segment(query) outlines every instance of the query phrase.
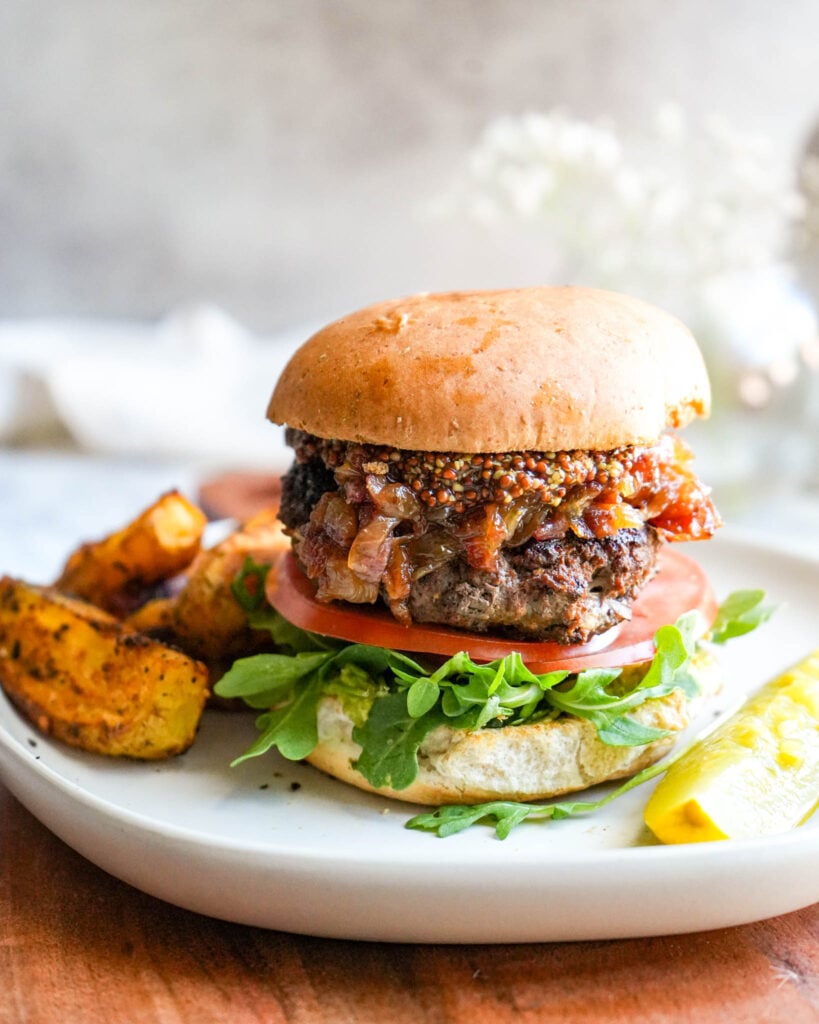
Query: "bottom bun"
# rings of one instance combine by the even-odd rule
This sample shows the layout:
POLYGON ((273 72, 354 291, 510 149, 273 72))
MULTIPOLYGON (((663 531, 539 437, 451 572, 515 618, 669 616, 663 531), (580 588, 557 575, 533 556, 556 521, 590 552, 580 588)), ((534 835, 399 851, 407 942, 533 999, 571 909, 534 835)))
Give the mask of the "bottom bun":
POLYGON ((370 792, 412 803, 430 805, 479 803, 498 800, 533 801, 584 789, 606 781, 629 776, 656 762, 672 748, 677 736, 701 709, 704 700, 720 691, 721 682, 716 660, 700 652, 696 657, 696 669, 702 692, 691 701, 679 690, 640 705, 629 716, 645 725, 665 729, 672 734, 645 746, 627 747, 606 745, 599 738, 594 724, 570 714, 531 724, 468 731, 439 726, 426 737, 418 751, 419 771, 414 783, 401 791, 386 787, 375 789, 353 766, 362 750, 352 737, 353 725, 337 697, 327 696, 320 702, 318 716, 319 743, 307 760, 326 774, 370 792))

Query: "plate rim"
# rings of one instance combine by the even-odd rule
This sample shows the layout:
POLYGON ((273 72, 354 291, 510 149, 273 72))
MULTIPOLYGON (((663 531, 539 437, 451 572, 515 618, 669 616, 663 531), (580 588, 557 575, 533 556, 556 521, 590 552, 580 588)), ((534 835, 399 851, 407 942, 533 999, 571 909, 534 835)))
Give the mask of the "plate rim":
MULTIPOLYGON (((0 688, 0 746, 24 768, 39 774, 43 780, 99 813, 103 813, 123 823, 210 847, 218 846, 226 851, 235 850, 270 853, 275 843, 234 839, 230 837, 175 824, 159 817, 153 818, 143 813, 115 803, 87 789, 42 761, 31 743, 52 745, 62 756, 76 756, 84 762, 95 755, 64 746, 50 737, 41 733, 21 715, 7 695, 0 688), (25 743, 14 735, 6 720, 8 714, 14 716, 21 728, 31 730, 32 740, 25 743)), ((592 860, 617 854, 643 858, 680 856, 698 848, 737 851, 756 848, 761 842, 783 846, 798 845, 819 836, 819 822, 815 828, 807 819, 804 825, 774 836, 729 841, 725 843, 656 844, 607 849, 603 851, 574 851, 569 859, 574 863, 578 858, 592 860)), ((719 539, 733 546, 752 547, 758 552, 785 554, 801 564, 811 563, 819 570, 819 557, 802 557, 786 546, 761 545, 750 536, 719 539)), ((403 804, 390 800, 389 807, 406 807, 408 818, 421 807, 412 803, 403 804)), ((151 762, 121 762, 125 770, 150 767, 151 762)), ((301 855, 295 848, 276 849, 276 855, 293 856, 301 855)), ((358 851, 363 857, 351 858, 351 863, 364 863, 371 851, 358 851)), ((337 853, 326 857, 338 864, 337 853)), ((416 864, 415 860, 408 856, 405 863, 416 864)), ((108 758, 109 767, 117 761, 108 758)))
MULTIPOLYGON (((16 710, 5 694, 0 694, 0 775, 12 793, 18 795, 17 774, 22 772, 23 788, 41 787, 50 794, 63 793, 107 826, 121 826, 153 840, 226 863, 245 863, 255 871, 277 871, 290 878, 314 879, 331 863, 338 881, 354 887, 377 867, 381 881, 411 866, 415 878, 439 889, 445 879, 462 884, 459 859, 434 856, 440 839, 432 834, 412 833, 428 843, 429 856, 418 857, 419 846, 413 841, 399 850, 391 846, 386 866, 383 851, 377 844, 350 852, 317 845, 315 837, 283 847, 274 834, 262 841, 172 822, 111 801, 107 796, 93 792, 38 757, 40 743, 81 759, 85 766, 93 755, 70 749, 42 734, 16 710)), ((732 863, 749 872, 758 860, 801 863, 819 851, 819 818, 815 817, 801 826, 777 835, 717 843, 626 845, 602 848, 554 848, 547 843, 525 845, 508 838, 499 850, 511 852, 516 868, 543 867, 576 880, 585 872, 606 867, 626 873, 632 881, 645 871, 670 875, 682 864, 688 874, 709 870, 723 874, 732 863)), ((385 938, 389 941, 494 941, 458 937, 454 929, 447 933, 440 929, 426 937, 363 933, 361 923, 346 932, 321 926, 274 924, 244 920, 251 924, 342 938, 385 938)), ((758 539, 732 536, 722 538, 722 557, 738 557, 751 546, 757 555, 783 555, 802 570, 819 568, 819 558, 806 557, 787 547, 760 544, 758 539)), ((487 845, 471 846, 465 857, 477 885, 498 865, 498 841, 490 828, 486 830, 487 845)), ((613 934, 557 935, 561 938, 613 938, 660 933, 634 930, 613 934)), ((187 908, 237 921, 244 919, 182 902, 187 908)), ((172 903, 174 899, 125 877, 125 881, 172 903)), ((543 934, 539 939, 507 937, 499 941, 553 941, 556 936, 543 934)), ((46 818, 32 811, 49 831, 66 838, 46 818)), ((80 849, 79 853, 108 871, 107 863, 80 849)), ((457 849, 458 836, 450 838, 446 849, 457 849)), ((750 915, 737 924, 771 915, 750 915)), ((404 804, 409 819, 415 805, 404 804)), ((700 930, 686 926, 678 931, 700 930)), ((138 770, 151 765, 133 765, 138 770)))

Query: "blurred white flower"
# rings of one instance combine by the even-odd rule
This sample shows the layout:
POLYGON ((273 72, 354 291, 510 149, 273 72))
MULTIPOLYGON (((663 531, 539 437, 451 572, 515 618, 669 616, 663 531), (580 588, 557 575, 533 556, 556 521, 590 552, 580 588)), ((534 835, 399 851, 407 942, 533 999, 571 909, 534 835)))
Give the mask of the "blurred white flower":
MULTIPOLYGON (((795 226, 804 214, 804 203, 792 170, 768 139, 743 132, 716 114, 693 126, 679 105, 664 104, 646 133, 622 137, 611 124, 573 118, 561 111, 502 117, 488 125, 466 160, 464 174, 436 204, 439 214, 472 219, 483 224, 520 221, 542 228, 545 265, 559 267, 563 279, 638 294, 677 313, 698 332, 708 359, 720 366, 717 376, 740 402, 757 406, 774 387, 784 387, 798 375, 800 355, 817 333, 816 317, 796 291, 787 257, 795 226)), ((819 162, 807 171, 819 180, 819 162)))

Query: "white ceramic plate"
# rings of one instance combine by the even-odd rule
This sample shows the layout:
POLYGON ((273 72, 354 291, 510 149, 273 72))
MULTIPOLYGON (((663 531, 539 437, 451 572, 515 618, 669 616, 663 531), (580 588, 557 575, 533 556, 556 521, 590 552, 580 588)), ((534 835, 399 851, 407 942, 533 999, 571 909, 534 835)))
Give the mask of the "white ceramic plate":
MULTIPOLYGON (((664 847, 654 844, 640 817, 650 786, 639 788, 585 819, 523 825, 501 842, 490 828, 478 827, 444 840, 402 827, 415 809, 365 794, 272 754, 231 769, 227 764, 256 735, 249 715, 209 713, 195 745, 185 756, 157 765, 121 763, 79 753, 41 738, 4 700, 0 708, 0 764, 5 784, 49 828, 87 858, 114 875, 161 899, 208 915, 259 926, 323 936, 409 942, 516 942, 615 938, 686 932, 740 924, 794 910, 819 901, 819 819, 781 836, 759 840, 664 847)), ((721 708, 731 704, 819 644, 819 563, 725 536, 695 549, 722 597, 739 586, 763 586, 782 608, 765 628, 728 646, 722 655, 729 683, 721 708)))

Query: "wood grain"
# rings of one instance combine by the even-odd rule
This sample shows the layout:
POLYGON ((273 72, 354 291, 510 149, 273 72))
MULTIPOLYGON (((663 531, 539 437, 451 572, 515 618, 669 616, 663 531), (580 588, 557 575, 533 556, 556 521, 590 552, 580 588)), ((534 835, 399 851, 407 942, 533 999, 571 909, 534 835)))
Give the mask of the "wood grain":
POLYGON ((471 1024, 534 1024, 538 1022, 690 1024, 813 1024, 819 1020, 819 906, 772 920, 740 928, 658 939, 508 946, 420 946, 361 943, 296 936, 216 921, 168 905, 127 886, 93 866, 56 839, 0 786, 0 1024, 180 1024, 190 1021, 200 1024, 448 1024, 467 1020, 471 1024))

